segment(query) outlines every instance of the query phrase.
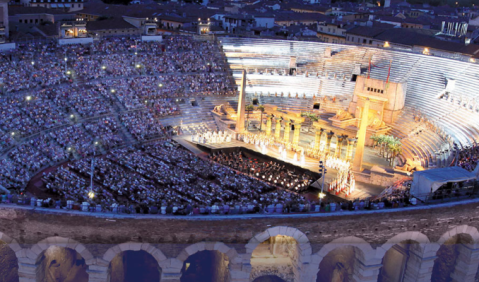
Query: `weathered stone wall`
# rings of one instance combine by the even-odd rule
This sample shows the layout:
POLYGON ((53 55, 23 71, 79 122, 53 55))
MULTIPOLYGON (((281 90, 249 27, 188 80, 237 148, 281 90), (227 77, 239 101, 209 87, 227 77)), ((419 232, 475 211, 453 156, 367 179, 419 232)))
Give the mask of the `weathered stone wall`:
POLYGON ((249 281, 251 269, 251 255, 256 246, 270 237, 278 235, 290 236, 298 242, 299 251, 295 281, 315 281, 321 260, 337 247, 353 246, 356 254, 353 277, 357 281, 376 281, 384 255, 393 245, 408 240, 418 242, 420 246, 413 265, 417 266, 416 277, 430 277, 437 252, 443 243, 459 234, 465 234, 473 240, 464 244, 458 257, 462 272, 456 271, 454 275, 459 278, 472 277, 476 274, 479 263, 479 200, 465 202, 431 207, 374 212, 347 212, 331 214, 266 216, 248 216, 240 219, 229 216, 219 217, 175 217, 170 219, 146 217, 101 217, 5 207, 0 207, 0 239, 9 245, 18 259, 20 281, 35 281, 39 257, 51 246, 67 247, 78 252, 88 266, 89 281, 107 281, 109 264, 116 255, 127 250, 148 252, 156 259, 161 269, 161 281, 179 281, 184 261, 191 255, 203 250, 216 250, 228 256, 231 281, 249 281))

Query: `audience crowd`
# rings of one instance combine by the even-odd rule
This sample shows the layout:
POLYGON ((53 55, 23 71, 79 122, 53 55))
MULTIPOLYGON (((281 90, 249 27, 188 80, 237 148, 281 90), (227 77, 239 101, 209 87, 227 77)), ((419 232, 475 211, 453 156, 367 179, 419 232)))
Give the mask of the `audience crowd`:
POLYGON ((466 147, 461 150, 460 151, 458 155, 458 166, 459 166, 471 172, 475 170, 479 162, 479 145, 475 143, 473 144, 475 145, 466 147))
MULTIPOLYGON (((172 214, 211 214, 257 213, 349 210, 410 204, 407 190, 388 196, 386 201, 348 201, 344 202, 324 201, 321 206, 297 193, 307 189, 314 179, 312 175, 304 174, 279 163, 256 160, 238 152, 212 154, 209 159, 202 159, 170 141, 148 141, 152 139, 166 139, 167 131, 159 118, 181 114, 175 99, 195 96, 236 95, 234 83, 227 71, 224 57, 215 43, 197 40, 187 36, 166 36, 162 42, 144 42, 137 38, 105 38, 88 45, 59 45, 55 42, 20 44, 17 49, 0 53, 0 108, 2 115, 0 122, 0 188, 23 191, 32 177, 44 168, 63 162, 60 166, 43 173, 42 178, 45 188, 52 196, 47 205, 73 208, 66 202, 85 203, 96 210, 172 214), (134 146, 126 146, 131 140, 139 142, 134 146), (92 186, 90 182, 92 166, 94 170, 92 186)), ((458 165, 470 171, 477 167, 479 152, 477 145, 461 151, 458 165)))
MULTIPOLYGON (((49 192, 56 194, 65 201, 70 200, 77 202, 89 201, 91 205, 101 206, 103 211, 122 205, 130 209, 134 209, 138 207, 151 209, 155 208, 159 213, 188 214, 222 213, 245 212, 273 212, 278 210, 282 211, 287 207, 300 204, 304 205, 308 202, 303 196, 279 188, 255 177, 239 172, 210 160, 200 158, 172 141, 159 141, 136 148, 130 147, 112 150, 105 157, 87 158, 71 162, 43 175, 43 180, 49 192), (84 179, 90 179, 92 166, 94 167, 94 184, 91 188, 84 179), (90 196, 93 191, 94 197, 90 196)), ((290 180, 290 176, 283 174, 279 167, 271 170, 290 180)))
POLYGON ((24 189, 30 177, 43 167, 69 159, 85 157, 104 152, 133 141, 145 141, 155 138, 164 138, 167 131, 160 123, 159 118, 181 114, 176 98, 206 95, 235 95, 234 82, 227 73, 225 59, 215 42, 199 41, 190 36, 165 36, 162 42, 143 42, 140 38, 120 37, 101 39, 89 45, 60 45, 56 42, 19 44, 17 49, 0 52, 0 91, 3 95, 0 99, 0 108, 2 115, 0 122, 0 151, 4 156, 4 165, 0 171, 0 185, 6 188, 24 189))

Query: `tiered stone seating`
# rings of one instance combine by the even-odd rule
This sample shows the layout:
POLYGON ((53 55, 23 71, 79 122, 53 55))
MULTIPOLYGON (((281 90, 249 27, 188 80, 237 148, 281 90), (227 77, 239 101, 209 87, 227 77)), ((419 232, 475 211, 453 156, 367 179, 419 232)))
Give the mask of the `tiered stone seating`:
MULTIPOLYGON (((475 109, 467 108, 458 104, 457 102, 452 103, 444 99, 439 99, 438 96, 445 88, 447 82, 445 78, 456 79, 455 90, 449 94, 456 98, 460 97, 464 101, 472 101, 475 97, 476 90, 479 85, 476 74, 479 70, 479 66, 475 64, 436 57, 393 51, 383 52, 373 59, 374 63, 383 66, 389 64, 389 60, 393 60, 390 79, 395 82, 407 82, 407 89, 406 106, 413 107, 420 109, 423 114, 427 115, 430 119, 435 121, 449 133, 458 144, 466 145, 470 145, 473 140, 478 140, 479 136, 479 124, 478 126, 479 115, 475 109), (473 118, 464 119, 465 116, 477 117, 473 118)), ((381 69, 372 67, 371 77, 379 79, 387 79, 387 68, 381 69)))
POLYGON ((348 48, 332 54, 331 58, 326 58, 321 69, 319 69, 320 73, 324 75, 329 74, 335 74, 338 78, 343 76, 352 74, 353 69, 354 71, 355 64, 367 65, 370 57, 377 50, 373 50, 365 48, 361 48, 351 49, 348 48))
POLYGON ((349 80, 335 79, 321 78, 320 87, 319 85, 318 95, 325 96, 330 96, 332 97, 342 95, 348 95, 352 96, 354 92, 355 84, 355 82, 347 81, 349 80))
POLYGON ((211 112, 214 108, 214 107, 222 104, 226 106, 229 104, 229 110, 237 111, 237 97, 218 96, 212 96, 210 97, 197 98, 193 101, 196 101, 197 106, 192 106, 192 100, 185 99, 185 103, 179 105, 182 114, 178 116, 162 119, 162 124, 173 126, 181 126, 184 134, 195 134, 196 132, 211 131, 217 131, 218 127, 211 112))
POLYGON ((406 158, 413 159, 418 158, 421 160, 422 166, 426 167, 441 166, 442 164, 437 162, 435 157, 436 153, 446 148, 447 144, 440 136, 426 128, 423 124, 414 121, 414 117, 411 109, 406 108, 399 117, 397 123, 389 125, 392 129, 390 134, 401 139, 402 145, 403 153, 400 159, 403 162, 406 158), (416 134, 420 129, 421 133, 416 135, 416 134))
POLYGON ((312 110, 312 106, 310 108, 311 98, 303 99, 305 98, 299 98, 277 97, 266 97, 264 96, 259 98, 262 104, 266 104, 278 106, 284 110, 291 111, 299 112, 312 110))
MULTIPOLYGON (((254 58, 255 67, 265 69, 272 66, 271 60, 262 61, 261 57, 274 58, 283 65, 294 55, 297 62, 308 61, 307 67, 316 66, 320 75, 318 90, 314 93, 305 90, 304 83, 310 83, 310 77, 297 79, 289 76, 281 76, 255 75, 249 80, 246 90, 248 94, 263 92, 263 96, 269 92, 300 93, 305 92, 307 96, 336 96, 340 94, 353 94, 355 83, 350 81, 350 73, 356 63, 361 64, 363 75, 367 75, 367 68, 370 57, 372 61, 371 78, 387 80, 389 65, 392 60, 390 76, 390 82, 407 82, 407 94, 405 103, 407 107, 419 109, 430 120, 435 122, 449 134, 456 143, 464 146, 472 144, 474 140, 479 140, 479 103, 475 104, 479 82, 477 75, 479 71, 479 64, 451 59, 392 50, 334 44, 261 39, 222 38, 223 48, 227 57, 234 52, 235 60, 228 58, 231 67, 237 69, 248 68, 248 58, 254 58), (447 79, 455 79, 455 91, 449 94, 454 100, 439 99, 438 95, 445 89, 447 79), (329 47, 332 52, 332 58, 324 58, 324 51, 329 47)), ((434 145, 429 144, 427 152, 414 151, 411 147, 409 155, 425 156, 434 149, 434 145)), ((437 136, 425 134, 436 145, 437 136)))

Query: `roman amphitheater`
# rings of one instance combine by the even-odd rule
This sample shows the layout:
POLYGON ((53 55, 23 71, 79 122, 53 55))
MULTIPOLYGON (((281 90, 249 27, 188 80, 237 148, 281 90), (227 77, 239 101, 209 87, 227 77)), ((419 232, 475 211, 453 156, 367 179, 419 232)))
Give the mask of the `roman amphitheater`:
POLYGON ((479 137, 479 65, 471 58, 426 49, 419 54, 406 50, 308 42, 226 37, 222 38, 167 35, 160 41, 146 41, 139 38, 104 38, 87 45, 59 45, 54 42, 18 44, 15 49, 0 52, 0 110, 0 193, 0 281, 83 282, 172 281, 232 281, 243 282, 296 281, 479 281, 479 256, 478 141, 479 137))

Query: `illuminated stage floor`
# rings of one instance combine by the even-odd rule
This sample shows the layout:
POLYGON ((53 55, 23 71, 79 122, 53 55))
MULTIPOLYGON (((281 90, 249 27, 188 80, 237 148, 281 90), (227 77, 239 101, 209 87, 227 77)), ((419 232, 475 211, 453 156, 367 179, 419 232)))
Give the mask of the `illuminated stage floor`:
MULTIPOLYGON (((283 159, 279 154, 278 149, 274 150, 272 148, 268 148, 266 155, 302 168, 318 173, 319 167, 319 160, 307 157, 305 157, 305 162, 303 165, 297 161, 293 161, 294 152, 287 152, 287 158, 283 159)), ((360 182, 356 182, 356 189, 349 197, 345 197, 345 194, 336 195, 342 198, 347 199, 366 198, 377 195, 384 190, 384 187, 377 186, 360 182)), ((233 140, 231 142, 219 143, 214 143, 198 144, 207 148, 216 149, 232 148, 243 147, 261 153, 261 147, 250 144, 247 144, 241 141, 233 140)), ((206 153, 196 146, 197 142, 191 142, 191 135, 176 136, 174 139, 175 140, 196 154, 203 154, 206 153)), ((327 188, 327 184, 336 177, 336 170, 329 168, 325 179, 325 191, 327 188)), ((373 166, 366 161, 365 161, 365 167, 373 166)), ((319 185, 312 185, 320 188, 320 182, 319 185)))

